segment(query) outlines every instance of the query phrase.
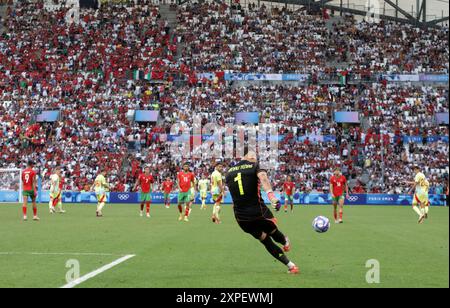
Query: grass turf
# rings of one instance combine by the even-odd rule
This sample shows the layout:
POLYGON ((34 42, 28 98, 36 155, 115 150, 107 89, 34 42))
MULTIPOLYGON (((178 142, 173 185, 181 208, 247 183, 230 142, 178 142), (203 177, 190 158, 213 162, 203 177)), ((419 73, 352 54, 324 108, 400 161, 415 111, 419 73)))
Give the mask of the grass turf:
POLYGON ((138 217, 137 205, 108 205, 104 211, 105 217, 101 219, 95 217, 95 208, 91 205, 66 205, 67 214, 50 216, 46 206, 39 206, 40 222, 21 222, 21 206, 1 204, 0 209, 0 287, 60 287, 66 283, 66 263, 70 258, 80 261, 82 276, 128 254, 135 254, 135 257, 83 283, 78 287, 197 287, 201 288, 222 287, 401 287, 449 287, 449 214, 447 208, 431 208, 430 219, 423 225, 418 225, 416 214, 408 207, 345 207, 345 224, 332 226, 327 234, 318 234, 313 231, 311 225, 313 218, 319 215, 331 216, 331 208, 318 206, 296 208, 293 214, 278 213, 280 229, 290 237, 293 247, 289 257, 301 267, 302 274, 298 276, 287 275, 285 268, 271 257, 259 243, 239 229, 233 217, 231 207, 225 206, 222 214, 223 224, 215 225, 210 221, 211 209, 200 211, 199 206, 195 206, 189 223, 177 222, 178 214, 176 208, 167 209, 159 205, 152 206, 152 219, 138 217), (369 258, 379 260, 381 268, 381 284, 366 284, 366 262, 369 258), (112 255, 79 255, 79 253, 106 253, 112 255), (29 254, 35 252, 45 254, 29 254))

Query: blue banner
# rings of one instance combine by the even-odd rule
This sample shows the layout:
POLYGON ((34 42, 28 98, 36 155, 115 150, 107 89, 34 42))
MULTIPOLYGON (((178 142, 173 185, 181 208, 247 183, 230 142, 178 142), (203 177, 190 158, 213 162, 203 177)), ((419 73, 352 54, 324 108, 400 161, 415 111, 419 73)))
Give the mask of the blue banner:
POLYGON ((423 141, 423 137, 421 136, 403 136, 403 142, 406 143, 422 143, 423 141))
MULTIPOLYGON (((421 136, 403 136, 403 142, 406 143, 422 143, 423 141, 423 137, 421 136)), ((449 143, 449 136, 430 136, 426 139, 428 143, 431 143, 441 141, 447 143, 449 143)))
MULTIPOLYGON (((408 206, 412 205, 413 195, 372 194, 352 194, 345 202, 346 205, 363 205, 408 206)), ((327 194, 308 194, 298 193, 294 195, 294 204, 309 205, 332 205, 332 200, 331 195, 327 194)), ((97 199, 94 192, 63 192, 63 203, 74 203, 97 204, 97 199)), ((140 202, 140 193, 124 193, 112 192, 108 194, 108 203, 119 204, 135 204, 140 202)), ((14 191, 0 191, 0 202, 11 203, 15 203, 19 202, 19 193, 14 191)), ((430 195, 430 201, 433 206, 445 206, 445 195, 430 195)), ((152 203, 159 204, 164 203, 164 193, 157 192, 152 194, 152 203)), ((48 203, 50 199, 48 191, 42 191, 41 203, 48 203)), ((170 196, 172 205, 178 203, 178 194, 173 192, 170 196)), ((225 204, 232 204, 232 200, 230 194, 226 194, 224 201, 225 204)), ((208 192, 207 200, 207 204, 213 204, 212 196, 208 192)), ((195 204, 201 204, 200 194, 196 194, 195 204)), ((263 199, 269 205, 269 201, 266 194, 263 192, 263 199)), ((284 205, 285 200, 284 195, 277 194, 284 205)))
POLYGON ((19 193, 15 191, 0 191, 0 202, 13 203, 19 202, 19 193))
POLYGON ((419 78, 421 82, 431 82, 448 83, 449 81, 449 75, 431 75, 421 74, 419 78))
POLYGON ((298 143, 299 142, 303 142, 307 140, 307 139, 312 143, 320 143, 322 142, 327 143, 332 142, 336 142, 336 137, 331 135, 316 135, 310 134, 312 135, 301 136, 297 138, 298 143))
POLYGON ((449 81, 449 75, 447 74, 395 74, 391 74, 389 75, 382 75, 382 78, 392 82, 429 82, 444 83, 448 83, 449 81))
POLYGON ((285 81, 294 81, 305 82, 309 79, 309 75, 307 74, 283 74, 282 76, 282 80, 285 81))
MULTIPOLYGON (((304 142, 308 138, 312 143, 322 142, 329 143, 329 142, 336 143, 336 136, 330 135, 315 135, 311 134, 297 137, 297 142, 304 142)), ((172 142, 177 140, 178 142, 190 140, 194 137, 198 138, 200 135, 166 135, 167 141, 172 142)), ((404 143, 409 143, 411 142, 416 143, 423 143, 423 136, 394 136, 395 140, 401 137, 404 143)), ((441 141, 445 143, 449 143, 449 136, 427 136, 427 142, 431 143, 441 141)), ((215 140, 214 135, 202 135, 201 134, 202 141, 215 140)), ((285 139, 286 135, 278 135, 278 141, 280 142, 285 139)), ((274 140, 273 136, 271 136, 271 140, 274 140)))
POLYGON ((304 82, 309 79, 309 74, 263 74, 253 73, 255 74, 247 73, 225 73, 224 77, 226 81, 295 81, 304 82))
MULTIPOLYGON (((65 203, 91 203, 96 204, 97 202, 97 198, 95 192, 75 192, 67 191, 62 193, 62 202, 65 203)), ((44 203, 48 203, 50 200, 50 196, 49 191, 42 191, 41 196, 41 202, 44 203)), ((114 203, 112 199, 111 200, 111 195, 114 195, 114 193, 107 193, 107 202, 114 203)))

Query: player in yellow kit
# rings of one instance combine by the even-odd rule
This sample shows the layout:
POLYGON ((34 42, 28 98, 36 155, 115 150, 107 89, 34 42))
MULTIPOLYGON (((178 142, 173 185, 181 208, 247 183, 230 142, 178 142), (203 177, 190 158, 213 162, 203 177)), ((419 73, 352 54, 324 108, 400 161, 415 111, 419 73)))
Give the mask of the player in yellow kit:
POLYGON ((198 183, 198 189, 200 193, 200 197, 202 201, 201 209, 203 210, 206 209, 206 201, 208 193, 208 189, 210 185, 210 182, 204 174, 201 179, 198 183))
POLYGON ((418 224, 422 224, 428 217, 429 209, 430 205, 429 198, 429 194, 430 184, 425 175, 420 171, 420 167, 416 166, 414 167, 415 177, 414 182, 410 182, 410 183, 415 191, 412 204, 414 210, 419 216, 418 224))
POLYGON ((97 209, 96 213, 97 217, 103 217, 103 215, 102 211, 105 205, 107 200, 107 196, 106 193, 109 189, 109 185, 106 180, 107 171, 103 170, 96 178, 93 187, 90 189, 95 191, 97 197, 98 203, 97 209))
POLYGON ((60 167, 56 167, 53 174, 51 175, 50 180, 51 181, 50 194, 49 209, 51 214, 57 213, 56 212, 56 206, 58 206, 58 209, 59 213, 65 213, 65 212, 62 207, 62 200, 61 169, 60 167))
POLYGON ((223 198, 224 191, 224 187, 223 183, 224 183, 222 174, 223 170, 223 163, 218 163, 215 168, 215 170, 211 176, 211 192, 214 203, 213 213, 212 217, 212 221, 217 224, 221 223, 220 216, 221 207, 223 198))

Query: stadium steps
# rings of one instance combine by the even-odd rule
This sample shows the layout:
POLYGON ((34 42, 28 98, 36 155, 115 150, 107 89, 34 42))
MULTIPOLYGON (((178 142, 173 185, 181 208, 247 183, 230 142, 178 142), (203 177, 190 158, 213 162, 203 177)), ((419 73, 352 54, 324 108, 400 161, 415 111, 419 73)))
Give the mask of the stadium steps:
POLYGON ((4 27, 3 22, 5 21, 7 13, 7 10, 8 6, 6 5, 0 5, 0 35, 2 35, 6 29, 4 27))
POLYGON ((333 25, 336 24, 337 24, 344 20, 342 17, 338 16, 333 16, 335 17, 332 17, 326 21, 326 25, 327 29, 331 32, 333 32, 334 28, 333 25))
POLYGON ((176 27, 178 23, 176 10, 173 10, 170 5, 165 4, 161 4, 159 7, 159 11, 162 19, 165 20, 167 20, 169 24, 169 27, 172 29, 176 28, 176 27))
MULTIPOLYGON (((159 12, 161 16, 162 19, 168 21, 168 26, 170 27, 169 36, 170 34, 170 39, 173 43, 173 40, 176 34, 176 30, 178 23, 177 14, 177 10, 172 8, 171 7, 170 5, 166 4, 160 4, 159 8, 159 12)), ((179 58, 180 50, 179 46, 178 45, 177 52, 174 56, 176 60, 179 58)))
MULTIPOLYGON (((329 33, 334 33, 334 25, 340 23, 344 21, 344 18, 340 16, 334 16, 327 20, 325 25, 329 33)), ((352 63, 348 62, 328 61, 327 64, 329 67, 333 67, 333 68, 337 69, 346 70, 351 64, 352 63)), ((347 53, 347 59, 350 59, 350 53, 347 53)))

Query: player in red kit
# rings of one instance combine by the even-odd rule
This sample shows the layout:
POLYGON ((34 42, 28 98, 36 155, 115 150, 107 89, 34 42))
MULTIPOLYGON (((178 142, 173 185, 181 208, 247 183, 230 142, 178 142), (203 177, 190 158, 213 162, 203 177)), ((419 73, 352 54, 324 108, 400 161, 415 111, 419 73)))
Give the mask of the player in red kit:
POLYGON ((170 208, 170 195, 173 189, 174 184, 173 181, 171 181, 170 177, 166 177, 168 178, 162 183, 162 189, 164 193, 164 200, 165 206, 166 208, 170 208))
POLYGON ((29 162, 26 169, 22 173, 23 197, 23 221, 27 221, 28 198, 30 198, 32 202, 33 206, 33 220, 38 221, 40 220, 37 215, 36 194, 36 188, 37 182, 36 178, 37 174, 33 169, 34 164, 31 162, 29 162))
POLYGON ((185 204, 185 208, 184 221, 188 222, 190 220, 188 219, 190 212, 190 204, 192 199, 191 196, 191 189, 194 187, 195 190, 195 176, 190 170, 190 166, 187 162, 183 166, 183 171, 179 172, 177 176, 178 186, 179 191, 178 200, 178 207, 180 214, 179 221, 183 221, 183 210, 182 205, 185 204))
POLYGON ((343 222, 343 210, 345 198, 349 199, 349 190, 346 177, 341 173, 341 168, 336 168, 333 175, 330 180, 330 191, 332 196, 332 200, 334 208, 334 214, 335 222, 342 224, 343 222), (339 218, 338 215, 337 208, 339 205, 339 218), (345 191, 345 196, 344 194, 345 191))
POLYGON ((289 211, 288 210, 288 203, 289 203, 291 208, 291 212, 293 211, 294 205, 294 197, 293 197, 295 190, 295 184, 296 183, 292 182, 292 177, 290 176, 288 176, 286 181, 283 186, 283 190, 285 194, 285 212, 289 211))
POLYGON ((140 216, 142 217, 144 214, 144 205, 146 205, 146 214, 149 219, 150 217, 150 208, 151 202, 152 186, 154 182, 154 178, 153 177, 150 173, 150 169, 149 167, 145 167, 144 172, 139 177, 135 185, 133 190, 136 191, 137 187, 140 186, 141 190, 141 199, 140 216))

